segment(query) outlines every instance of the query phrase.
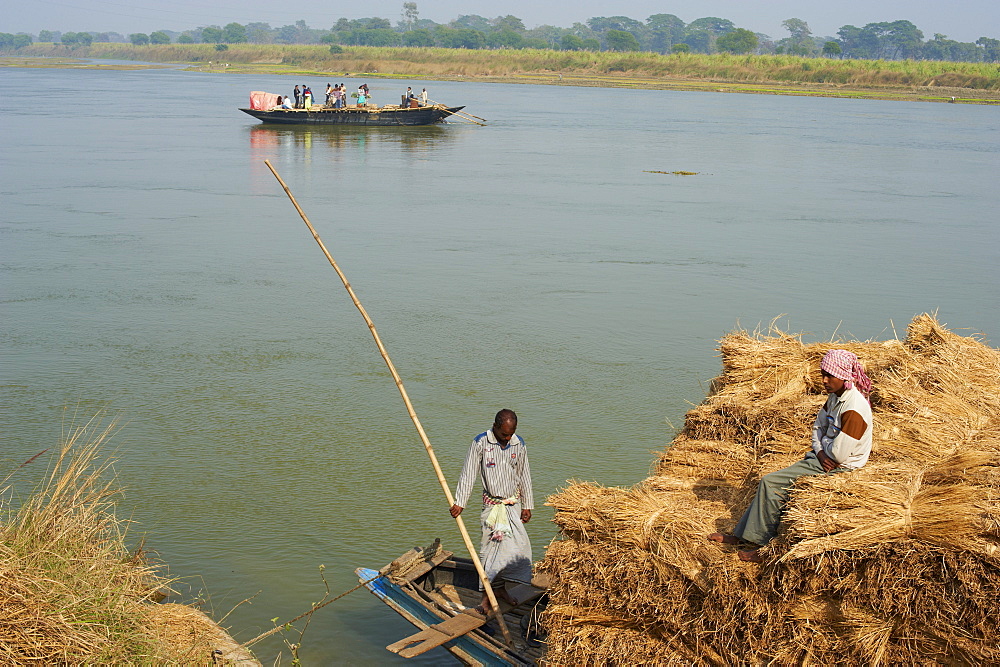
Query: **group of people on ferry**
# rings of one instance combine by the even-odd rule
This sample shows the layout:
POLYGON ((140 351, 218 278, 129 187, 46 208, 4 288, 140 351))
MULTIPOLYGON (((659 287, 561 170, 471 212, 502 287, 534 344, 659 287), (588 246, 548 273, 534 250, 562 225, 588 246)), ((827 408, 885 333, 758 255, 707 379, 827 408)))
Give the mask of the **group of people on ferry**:
POLYGON ((408 86, 405 93, 401 96, 401 107, 406 108, 414 108, 426 106, 428 102, 428 95, 426 87, 422 89, 421 93, 417 94, 408 86))
MULTIPOLYGON (((293 91, 293 96, 278 96, 275 108, 286 109, 310 109, 313 105, 313 96, 310 88, 307 84, 300 87, 296 85, 293 91)), ((326 87, 326 98, 323 107, 337 109, 347 107, 347 100, 348 96, 345 84, 341 83, 334 86, 328 83, 326 87)), ((428 91, 424 87, 420 93, 415 93, 411 87, 407 87, 406 91, 401 97, 401 108, 417 108, 428 104, 428 91)), ((356 106, 361 107, 367 106, 372 99, 367 84, 361 84, 356 92, 352 96, 357 99, 356 106)))

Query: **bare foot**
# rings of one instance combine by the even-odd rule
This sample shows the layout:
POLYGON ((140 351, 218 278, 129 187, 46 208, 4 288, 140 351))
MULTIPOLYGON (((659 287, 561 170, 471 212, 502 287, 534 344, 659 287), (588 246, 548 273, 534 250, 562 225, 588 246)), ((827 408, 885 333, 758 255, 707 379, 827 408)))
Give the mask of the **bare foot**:
MULTIPOLYGON (((497 598, 498 603, 504 602, 513 607, 517 607, 517 603, 503 587, 499 586, 493 589, 494 596, 497 598)), ((484 616, 491 616, 493 608, 488 596, 484 591, 481 602, 477 607, 473 608, 473 611, 484 616)))
POLYGON ((737 553, 738 558, 743 562, 756 563, 763 563, 764 559, 758 550, 739 551, 737 553))
POLYGON ((732 535, 717 533, 713 533, 708 536, 708 540, 722 544, 735 545, 742 543, 743 540, 732 535))

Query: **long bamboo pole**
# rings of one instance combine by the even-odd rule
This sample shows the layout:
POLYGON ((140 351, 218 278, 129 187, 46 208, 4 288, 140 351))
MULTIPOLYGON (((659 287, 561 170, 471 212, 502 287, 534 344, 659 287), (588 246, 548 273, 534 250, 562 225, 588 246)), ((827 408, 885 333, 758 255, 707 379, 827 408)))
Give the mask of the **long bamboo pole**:
POLYGON ((470 117, 481 121, 486 122, 486 119, 468 113, 463 111, 462 113, 469 116, 470 117))
MULTIPOLYGON (((434 469, 435 473, 447 500, 449 509, 455 504, 454 499, 431 444, 413 407, 402 381, 383 344, 371 319, 353 290, 345 275, 323 243, 320 237, 288 187, 268 159, 263 161, 276 178, 342 282, 353 302, 363 317, 403 399, 407 411, 416 428, 434 469)), ((498 624, 508 645, 512 645, 512 639, 506 624, 503 619, 497 599, 461 516, 455 518, 463 539, 482 582, 498 624)))
MULTIPOLYGON (((462 113, 480 121, 486 122, 486 119, 473 115, 463 111, 462 113)), ((437 102, 430 99, 434 106, 439 106, 444 108, 448 107, 442 103, 437 102)))
MULTIPOLYGON (((486 122, 479 122, 479 120, 485 121, 486 120, 475 116, 473 116, 462 111, 452 111, 451 115, 457 116, 473 124, 482 126, 486 126, 486 122)), ((434 107, 447 112, 449 108, 445 105, 441 103, 435 103, 434 107)))
POLYGON ((472 117, 462 112, 452 112, 452 114, 464 119, 469 122, 481 126, 486 126, 486 124, 473 119, 472 117))

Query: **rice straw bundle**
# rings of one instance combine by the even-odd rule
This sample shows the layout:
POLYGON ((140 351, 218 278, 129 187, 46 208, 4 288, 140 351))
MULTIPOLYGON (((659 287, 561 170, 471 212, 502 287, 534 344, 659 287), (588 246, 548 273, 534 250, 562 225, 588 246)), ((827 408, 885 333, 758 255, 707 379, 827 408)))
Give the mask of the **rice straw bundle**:
POLYGON ((578 482, 550 498, 562 533, 538 567, 554 580, 543 623, 549 634, 547 659, 553 663, 759 664, 844 663, 1000 663, 1000 617, 994 607, 1000 596, 1000 354, 977 338, 955 335, 927 314, 913 319, 904 341, 807 343, 782 331, 729 334, 720 343, 723 369, 707 399, 688 413, 683 431, 659 457, 653 476, 628 490, 578 482), (706 541, 707 533, 731 531, 762 475, 795 461, 807 451, 813 419, 825 397, 818 369, 819 359, 830 348, 849 349, 860 357, 873 381, 874 449, 866 468, 847 474, 801 478, 793 489, 777 539, 766 548, 763 566, 735 560, 731 549, 706 541))
POLYGON ((613 542, 618 549, 636 547, 641 555, 653 554, 657 563, 669 564, 672 578, 674 572, 703 587, 702 569, 714 556, 713 549, 700 538, 700 528, 719 512, 719 503, 700 503, 692 492, 663 493, 640 486, 633 490, 607 489, 589 484, 577 484, 551 499, 551 505, 567 508, 558 512, 557 521, 564 535, 592 542, 603 540, 613 542))
MULTIPOLYGON (((942 474, 934 469, 907 471, 891 466, 872 466, 850 475, 819 476, 803 479, 793 492, 782 522, 790 548, 780 557, 784 560, 817 554, 836 549, 864 549, 887 540, 909 538, 955 550, 989 550, 988 543, 979 543, 983 525, 984 490, 964 481, 959 471, 955 475, 942 474)), ((961 456, 970 467, 979 467, 991 461, 983 455, 966 454, 961 456)))
POLYGON ((587 611, 553 607, 549 614, 550 618, 569 625, 580 623, 580 631, 572 635, 563 635, 548 644, 548 653, 561 656, 561 664, 589 665, 626 663, 621 657, 626 655, 628 664, 691 665, 695 656, 703 652, 703 648, 686 646, 681 639, 670 638, 664 639, 646 632, 616 627, 614 618, 605 623, 597 622, 585 623, 588 618, 587 611), (673 648, 671 656, 664 656, 663 648, 666 643, 673 648))

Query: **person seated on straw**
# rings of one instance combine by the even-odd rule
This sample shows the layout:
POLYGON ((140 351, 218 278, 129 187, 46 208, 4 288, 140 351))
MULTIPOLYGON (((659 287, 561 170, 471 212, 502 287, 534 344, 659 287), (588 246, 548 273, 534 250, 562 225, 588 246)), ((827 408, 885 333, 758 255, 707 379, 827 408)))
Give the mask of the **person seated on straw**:
POLYGON ((783 469, 764 476, 759 482, 756 495, 731 534, 713 533, 707 539, 718 543, 736 545, 746 543, 747 548, 738 552, 739 559, 748 562, 764 562, 758 550, 776 537, 782 511, 795 480, 802 476, 838 473, 859 469, 867 463, 872 448, 872 413, 869 399, 871 383, 856 355, 846 350, 830 350, 824 356, 820 364, 824 387, 829 393, 829 397, 819 412, 813 426, 812 447, 803 460, 783 469))
MULTIPOLYGON (((481 515, 482 533, 480 559, 488 578, 491 582, 502 576, 503 580, 530 583, 532 576, 531 547, 524 524, 531 520, 533 505, 532 487, 526 447, 522 438, 515 435, 517 416, 512 410, 504 409, 497 412, 492 428, 476 436, 467 454, 455 493, 455 503, 450 509, 451 515, 456 518, 460 516, 470 496, 477 476, 483 481, 483 509, 481 515)), ((476 611, 486 616, 492 608, 481 581, 480 588, 483 592, 482 600, 476 611)), ((501 588, 494 593, 499 598, 516 606, 516 602, 501 588)))

